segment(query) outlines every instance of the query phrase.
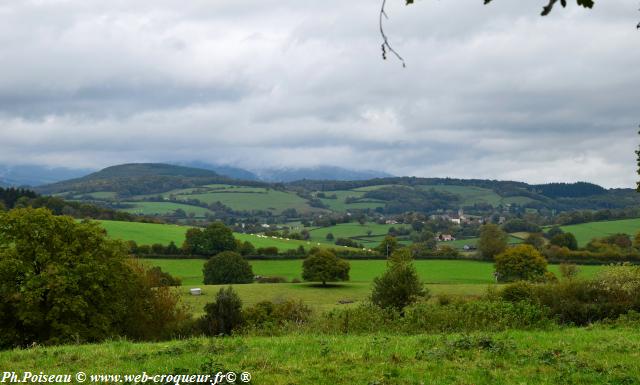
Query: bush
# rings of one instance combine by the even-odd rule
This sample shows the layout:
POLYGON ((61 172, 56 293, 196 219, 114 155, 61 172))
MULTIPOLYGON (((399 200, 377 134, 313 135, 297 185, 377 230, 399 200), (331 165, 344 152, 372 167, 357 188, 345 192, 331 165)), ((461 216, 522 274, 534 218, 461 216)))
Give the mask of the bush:
POLYGON ((258 248, 256 252, 259 255, 263 255, 274 256, 278 255, 278 248, 276 247, 260 247, 262 248, 258 248))
POLYGON ((251 266, 240 254, 228 251, 220 253, 207 261, 203 267, 204 279, 204 284, 231 284, 235 283, 240 284, 253 282, 254 277, 251 266))
POLYGON ((285 283, 287 282, 286 278, 278 276, 274 276, 270 277, 266 276, 258 276, 255 281, 258 283, 285 283))
POLYGON ((498 280, 502 282, 510 282, 520 280, 533 280, 540 279, 546 273, 547 261, 535 248, 530 245, 522 244, 510 248, 495 257, 495 266, 498 280))
POLYGON ((411 262, 411 257, 409 251, 396 251, 391 257, 387 269, 383 275, 374 279, 371 297, 372 303, 382 308, 388 309, 391 308, 396 310, 402 312, 405 307, 417 301, 418 299, 428 297, 428 292, 420 280, 415 268, 411 262))
POLYGON ((244 310, 244 318, 246 327, 255 329, 264 328, 271 328, 277 326, 282 326, 287 323, 301 324, 309 321, 312 313, 311 309, 301 301, 287 300, 287 301, 276 303, 269 301, 262 301, 244 310))
POLYGON ((322 282, 323 287, 328 282, 345 281, 349 281, 349 274, 350 266, 348 262, 339 258, 333 253, 327 250, 318 250, 305 259, 303 263, 303 267, 302 278, 306 281, 322 282))
POLYGON ((200 319, 201 329, 203 333, 210 336, 221 335, 229 335, 243 323, 242 302, 237 293, 230 286, 227 288, 221 288, 216 295, 215 302, 205 305, 205 315, 200 319))
POLYGON ((511 302, 526 301, 548 309, 550 315, 563 324, 587 325, 596 321, 616 318, 622 314, 640 310, 640 298, 637 294, 640 289, 640 267, 634 266, 615 266, 607 269, 595 279, 589 280, 569 280, 554 284, 536 284, 521 282, 506 286, 501 293, 502 298, 511 302))
POLYGON ((364 246, 351 238, 338 238, 335 242, 335 244, 339 246, 343 246, 355 248, 361 248, 364 246))
POLYGON ((566 279, 573 279, 578 276, 579 270, 579 269, 577 265, 569 263, 561 263, 559 266, 559 270, 562 277, 566 279))

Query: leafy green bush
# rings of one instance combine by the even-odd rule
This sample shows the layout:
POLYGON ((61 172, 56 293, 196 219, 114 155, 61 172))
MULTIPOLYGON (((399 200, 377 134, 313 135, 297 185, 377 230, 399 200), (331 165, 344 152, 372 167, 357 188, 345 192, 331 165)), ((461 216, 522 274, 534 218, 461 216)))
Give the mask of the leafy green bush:
POLYGON ((229 287, 220 289, 216 295, 215 302, 205 305, 205 315, 200 319, 201 329, 206 335, 214 336, 222 334, 229 335, 243 324, 242 301, 230 285, 229 287))
POLYGON ((251 266, 241 255, 235 252, 226 251, 218 254, 207 261, 203 268, 204 280, 204 284, 241 284, 253 282, 254 276, 251 266))
POLYGON ((546 273, 547 261, 533 246, 526 244, 522 244, 510 248, 495 256, 495 266, 499 281, 504 282, 510 282, 520 280, 533 280, 540 279, 546 273))
POLYGON ((267 329, 278 326, 282 326, 287 323, 301 324, 309 321, 312 313, 311 309, 301 301, 287 300, 287 301, 276 303, 269 301, 263 301, 245 309, 244 314, 245 324, 247 328, 261 329, 267 329))
POLYGON ((553 284, 536 284, 521 282, 506 286, 500 294, 505 301, 518 302, 526 301, 548 309, 550 316, 555 317, 560 324, 567 324, 584 325, 606 319, 614 319, 623 314, 633 311, 640 311, 640 267, 620 265, 608 268, 595 279, 589 280, 568 280, 553 284))

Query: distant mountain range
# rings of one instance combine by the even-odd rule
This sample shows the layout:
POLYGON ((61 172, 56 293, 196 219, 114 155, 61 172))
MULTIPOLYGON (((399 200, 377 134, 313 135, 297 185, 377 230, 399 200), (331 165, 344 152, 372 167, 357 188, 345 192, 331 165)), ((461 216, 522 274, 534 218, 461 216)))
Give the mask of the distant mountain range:
POLYGON ((96 202, 108 207, 153 215, 163 215, 176 209, 178 203, 185 210, 196 207, 209 213, 223 212, 235 215, 256 211, 276 215, 290 209, 299 214, 327 210, 338 212, 365 210, 388 214, 397 214, 408 212, 435 213, 463 208, 467 212, 485 215, 497 210, 533 210, 532 212, 615 209, 640 206, 640 195, 632 189, 605 189, 592 183, 553 183, 541 185, 531 185, 523 182, 471 179, 400 177, 371 177, 379 174, 328 167, 320 167, 313 169, 283 170, 250 174, 245 170, 226 166, 204 165, 210 169, 156 163, 138 163, 114 166, 80 177, 35 187, 35 191, 42 194, 57 195, 67 199, 96 202), (226 176, 224 172, 242 179, 226 176), (271 180, 285 182, 275 184, 271 180))
MULTIPOLYGON (((248 181, 282 182, 286 183, 299 180, 363 180, 392 176, 387 173, 367 170, 361 171, 329 166, 322 166, 307 168, 266 169, 251 171, 233 166, 194 161, 190 162, 168 162, 183 167, 183 172, 188 168, 212 171, 218 175, 234 179, 248 181)), ((84 169, 54 168, 31 165, 27 166, 0 166, 0 186, 41 186, 71 179, 81 178, 97 171, 98 170, 84 169)), ((119 166, 113 166, 100 171, 100 176, 108 175, 119 166)), ((140 172, 151 172, 151 175, 158 175, 159 169, 150 170, 144 167, 140 172)), ((175 169, 174 176, 182 171, 175 169)), ((129 167, 128 172, 133 172, 134 167, 129 167)))
POLYGON ((72 169, 68 168, 35 166, 31 165, 7 166, 0 165, 0 186, 15 186, 35 186, 52 183, 64 180, 81 177, 93 171, 89 169, 72 169))

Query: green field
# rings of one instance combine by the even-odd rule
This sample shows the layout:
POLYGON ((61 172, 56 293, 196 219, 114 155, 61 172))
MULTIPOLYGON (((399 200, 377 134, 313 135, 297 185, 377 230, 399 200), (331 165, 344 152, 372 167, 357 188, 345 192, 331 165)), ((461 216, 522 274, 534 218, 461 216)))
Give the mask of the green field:
MULTIPOLYGON (((446 242, 442 242, 438 245, 448 245, 454 247, 458 249, 463 249, 464 245, 476 246, 479 238, 467 238, 463 239, 458 239, 454 241, 446 242)), ((512 245, 522 243, 524 239, 511 235, 510 235, 507 242, 512 245)))
POLYGON ((609 329, 602 327, 526 331, 512 330, 498 333, 397 335, 393 334, 349 335, 299 334, 275 337, 194 338, 154 343, 137 343, 119 340, 90 345, 42 346, 0 352, 0 367, 20 373, 27 371, 57 374, 82 372, 88 374, 140 374, 144 371, 150 375, 175 373, 206 374, 222 371, 249 372, 253 384, 272 385, 292 384, 343 385, 357 384, 402 385, 436 384, 441 385, 484 385, 507 384, 531 385, 584 384, 640 384, 640 330, 632 328, 609 329), (472 346, 462 343, 471 339, 492 342, 472 346))
POLYGON ((177 245, 181 245, 184 241, 186 231, 189 227, 169 224, 158 224, 101 220, 98 221, 107 232, 108 236, 114 239, 118 239, 127 241, 132 240, 142 245, 150 245, 156 243, 166 245, 173 241, 177 245))
MULTIPOLYGON (((298 299, 315 309, 327 310, 337 306, 339 300, 349 300, 358 303, 364 301, 369 295, 373 279, 382 274, 386 267, 386 260, 352 260, 349 282, 337 283, 328 288, 320 288, 311 283, 250 284, 233 285, 246 305, 251 305, 264 300, 277 301, 285 299, 298 299)), ((419 275, 426 284, 432 294, 469 295, 479 296, 485 293, 488 287, 495 283, 493 276, 493 264, 485 262, 452 260, 419 260, 414 262, 419 275)), ((215 294, 221 286, 203 285, 202 270, 205 259, 139 259, 145 266, 160 266, 163 270, 181 278, 184 286, 177 289, 185 302, 191 306, 194 313, 200 314, 205 304, 213 301, 215 294), (203 289, 203 296, 190 296, 188 288, 198 287, 203 289)), ((302 260, 276 260, 274 261, 250 261, 254 274, 265 276, 279 276, 290 280, 301 277, 302 260)), ((580 266, 580 277, 592 277, 602 268, 598 266, 580 266)), ((558 266, 552 265, 549 270, 558 274, 558 266)))
POLYGON ((594 238, 598 238, 617 233, 623 233, 628 234, 633 238, 640 230, 640 218, 636 218, 634 219, 630 219, 609 221, 593 222, 581 224, 564 226, 560 227, 566 232, 571 232, 576 236, 579 246, 583 247, 591 240, 594 238))
POLYGON ((132 202, 122 202, 122 203, 131 205, 134 207, 119 210, 134 214, 141 215, 171 215, 175 210, 182 209, 188 215, 192 213, 194 214, 196 218, 204 218, 206 214, 213 214, 213 212, 205 208, 201 207, 171 202, 156 202, 134 201, 132 202))
POLYGON ((293 208, 300 212, 306 212, 315 211, 317 210, 309 206, 307 201, 293 193, 280 191, 271 189, 246 187, 237 187, 229 186, 225 188, 215 185, 218 187, 209 187, 210 191, 198 193, 179 194, 174 197, 179 200, 195 199, 208 204, 219 202, 232 209, 238 211, 254 211, 259 210, 279 213, 288 208, 293 208))
POLYGON ((394 227, 398 229, 402 227, 409 227, 409 225, 395 225, 379 224, 370 222, 363 225, 356 223, 348 223, 338 224, 334 226, 315 228, 310 231, 311 239, 318 242, 326 241, 326 235, 331 232, 334 236, 334 239, 343 238, 368 238, 367 232, 371 231, 372 236, 385 236, 388 232, 389 228, 394 227))
POLYGON ((378 207, 384 207, 385 203, 382 201, 371 199, 364 199, 358 202, 348 203, 345 200, 350 197, 355 198, 362 198, 366 191, 346 190, 339 190, 337 191, 329 191, 323 192, 328 196, 335 195, 337 199, 320 198, 321 201, 328 206, 331 210, 344 212, 349 210, 360 209, 374 209, 378 207))
MULTIPOLYGON (((456 260, 418 260, 414 262, 419 275, 424 282, 430 284, 478 284, 487 285, 495 282, 492 274, 494 270, 492 263, 487 262, 456 260)), ((202 283, 202 267, 205 261, 204 259, 140 259, 143 263, 149 266, 159 266, 164 270, 184 279, 183 283, 189 285, 202 283)), ((250 261, 254 274, 266 276, 280 276, 290 280, 296 278, 301 279, 302 260, 259 260, 257 261, 250 261)), ((386 260, 351 260, 350 282, 368 283, 383 273, 386 267, 386 260)), ((598 266, 580 266, 581 275, 587 277, 592 276, 602 267, 598 266)), ((549 269, 558 275, 557 265, 551 265, 549 269)))
MULTIPOLYGON (((109 237, 126 241, 132 240, 141 245, 150 245, 156 243, 167 245, 172 241, 179 246, 183 244, 186 232, 189 227, 169 224, 158 224, 131 222, 100 220, 99 222, 106 230, 109 237)), ((302 245, 307 250, 312 247, 329 248, 338 248, 340 247, 326 242, 325 240, 310 242, 305 241, 268 238, 259 237, 256 235, 248 234, 234 233, 234 238, 244 241, 248 241, 253 244, 255 248, 276 246, 280 251, 295 249, 302 245)))

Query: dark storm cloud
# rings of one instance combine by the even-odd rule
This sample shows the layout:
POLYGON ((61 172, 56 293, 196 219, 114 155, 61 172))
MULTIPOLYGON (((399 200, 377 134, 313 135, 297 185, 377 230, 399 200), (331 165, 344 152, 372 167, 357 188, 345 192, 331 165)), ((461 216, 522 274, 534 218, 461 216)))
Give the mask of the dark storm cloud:
POLYGON ((53 1, 0 2, 0 163, 24 163, 79 167, 98 167, 130 161, 197 160, 228 163, 250 168, 328 164, 350 168, 377 169, 397 174, 523 180, 533 182, 587 180, 610 186, 632 186, 634 179, 638 91, 640 87, 640 34, 633 29, 639 17, 633 1, 599 2, 592 12, 572 5, 541 19, 539 2, 495 2, 487 7, 480 2, 421 2, 405 8, 402 1, 389 2, 387 32, 395 48, 408 60, 404 70, 396 60, 381 61, 377 25, 378 2, 354 1, 297 2, 284 0, 236 1, 53 1))

